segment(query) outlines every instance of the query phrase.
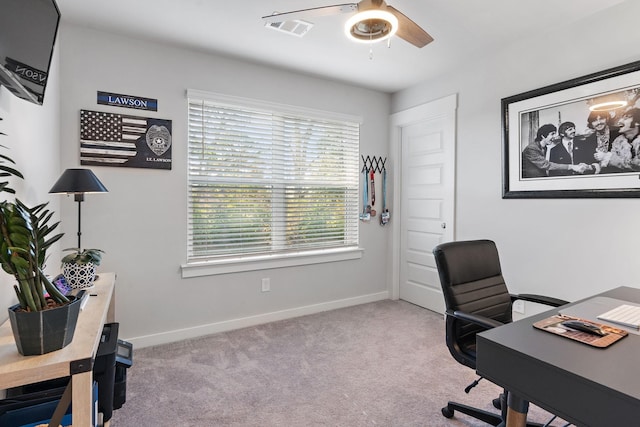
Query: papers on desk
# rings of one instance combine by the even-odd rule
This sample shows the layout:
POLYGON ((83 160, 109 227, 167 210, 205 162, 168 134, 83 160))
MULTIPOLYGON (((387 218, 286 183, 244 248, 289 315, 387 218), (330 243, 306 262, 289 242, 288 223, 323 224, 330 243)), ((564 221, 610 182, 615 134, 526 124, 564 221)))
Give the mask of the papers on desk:
POLYGON ((637 330, 640 329, 640 307, 626 304, 623 304, 607 312, 597 316, 598 319, 633 328, 637 330))

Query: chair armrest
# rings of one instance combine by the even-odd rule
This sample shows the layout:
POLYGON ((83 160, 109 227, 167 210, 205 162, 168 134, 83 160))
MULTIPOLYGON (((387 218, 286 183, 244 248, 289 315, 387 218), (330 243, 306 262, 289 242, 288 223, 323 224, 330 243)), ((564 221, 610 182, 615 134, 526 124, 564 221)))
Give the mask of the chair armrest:
POLYGON ((511 294, 511 298, 512 302, 518 300, 533 302, 550 306, 554 307, 558 307, 569 303, 568 301, 546 296, 531 294, 511 294))
POLYGON ((460 320, 466 321, 477 325, 486 329, 491 329, 503 325, 503 323, 487 317, 483 316, 460 311, 452 311, 447 310, 446 314, 460 320))

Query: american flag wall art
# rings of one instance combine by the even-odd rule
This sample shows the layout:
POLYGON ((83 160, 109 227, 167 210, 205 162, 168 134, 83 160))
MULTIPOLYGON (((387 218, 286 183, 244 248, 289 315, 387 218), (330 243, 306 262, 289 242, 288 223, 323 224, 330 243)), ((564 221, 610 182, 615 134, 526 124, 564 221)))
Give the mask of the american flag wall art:
POLYGON ((114 113, 80 110, 80 153, 81 165, 92 166, 134 167, 139 168, 171 169, 172 121, 163 119, 149 118, 114 113))

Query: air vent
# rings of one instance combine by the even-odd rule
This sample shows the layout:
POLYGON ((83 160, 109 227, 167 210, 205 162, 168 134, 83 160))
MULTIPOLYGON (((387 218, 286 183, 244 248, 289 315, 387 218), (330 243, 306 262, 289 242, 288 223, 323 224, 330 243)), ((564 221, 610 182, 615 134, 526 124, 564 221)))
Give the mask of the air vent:
POLYGON ((266 27, 289 34, 299 37, 303 37, 313 26, 314 24, 305 21, 299 20, 289 20, 289 21, 266 23, 265 25, 266 27))

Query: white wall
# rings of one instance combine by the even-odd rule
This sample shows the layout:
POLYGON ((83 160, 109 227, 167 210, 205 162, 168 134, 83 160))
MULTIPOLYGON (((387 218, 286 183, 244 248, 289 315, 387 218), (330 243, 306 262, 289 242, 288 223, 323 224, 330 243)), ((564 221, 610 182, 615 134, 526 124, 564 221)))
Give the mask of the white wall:
MULTIPOLYGON (((92 168, 108 189, 108 194, 87 195, 83 204, 83 247, 100 247, 106 251, 100 270, 117 272, 116 313, 122 337, 142 346, 294 315, 388 297, 386 251, 389 229, 372 222, 361 226, 361 245, 365 250, 361 260, 186 279, 181 279, 179 266, 186 260, 186 89, 191 88, 361 116, 364 120, 361 130, 361 154, 387 157, 389 95, 226 58, 207 55, 63 24, 61 29, 62 153, 62 169, 79 165, 79 109, 92 109, 173 120, 173 167, 172 171, 99 167, 92 168), (158 113, 96 105, 96 91, 106 91, 158 99, 158 113), (261 293, 262 277, 271 278, 271 292, 261 293)), ((63 220, 69 234, 62 246, 75 246, 76 205, 70 198, 62 203, 63 220)))
MULTIPOLYGON (((500 247, 505 275, 513 292, 532 291, 574 299, 617 285, 638 285, 640 273, 634 266, 635 236, 640 235, 640 226, 634 216, 640 205, 637 200, 605 199, 567 200, 502 200, 500 98, 637 60, 637 39, 633 33, 640 10, 639 2, 628 2, 578 25, 539 34, 438 79, 424 83, 390 97, 377 92, 238 61, 120 37, 62 23, 44 107, 39 107, 18 99, 0 88, 0 128, 10 135, 1 142, 8 146, 28 180, 16 186, 21 197, 29 203, 51 200, 51 208, 60 213, 66 235, 60 247, 75 246, 77 204, 71 198, 46 193, 63 168, 79 166, 79 109, 91 109, 145 115, 173 120, 173 171, 116 168, 92 168, 111 192, 101 195, 87 195, 83 208, 83 246, 99 247, 107 251, 101 270, 118 272, 117 318, 121 323, 121 336, 141 346, 384 297, 388 292, 389 264, 386 254, 390 231, 374 223, 361 225, 361 240, 365 253, 361 260, 181 280, 179 268, 186 258, 185 222, 186 218, 186 88, 193 88, 363 116, 361 151, 364 155, 388 156, 388 114, 458 92, 457 238, 494 238, 500 247), (159 112, 140 112, 96 105, 98 89, 159 99, 159 112), (260 293, 260 278, 271 277, 272 292, 260 293)), ((10 280, 1 276, 0 303, 14 301, 10 280)), ((59 250, 51 254, 50 268, 56 270, 59 250)))
POLYGON ((575 25, 537 34, 530 39, 514 42, 508 47, 480 61, 471 62, 439 79, 426 82, 395 94, 392 98, 392 113, 453 93, 458 93, 456 223, 457 239, 489 238, 497 241, 507 282, 513 292, 544 293, 573 300, 616 286, 625 285, 640 287, 640 271, 637 267, 636 255, 640 226, 637 216, 640 211, 640 201, 616 199, 547 200, 543 199, 502 200, 501 125, 501 98, 524 92, 638 60, 637 18, 640 14, 640 2, 628 2, 575 25))
MULTIPOLYGON (((16 97, 4 87, 0 87, 0 115, 4 120, 0 122, 0 130, 8 135, 0 137, 0 145, 7 146, 8 150, 3 149, 2 154, 6 154, 16 162, 15 167, 23 174, 25 180, 11 178, 12 186, 16 191, 16 196, 28 205, 32 206, 49 201, 49 209, 56 213, 54 221, 59 218, 60 196, 48 194, 49 190, 60 174, 60 137, 59 50, 56 46, 52 60, 43 105, 39 106, 16 97)), ((7 307, 18 302, 13 289, 14 280, 8 274, 0 272, 0 307, 7 307)), ((49 274, 57 274, 59 268, 60 252, 57 245, 50 252, 45 271, 49 274)), ((9 315, 4 310, 0 312, 0 321, 4 321, 9 315)), ((13 199, 12 195, 2 192, 1 199, 13 199)))

